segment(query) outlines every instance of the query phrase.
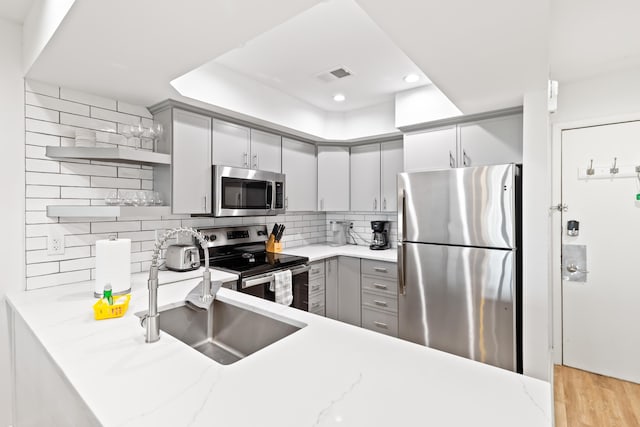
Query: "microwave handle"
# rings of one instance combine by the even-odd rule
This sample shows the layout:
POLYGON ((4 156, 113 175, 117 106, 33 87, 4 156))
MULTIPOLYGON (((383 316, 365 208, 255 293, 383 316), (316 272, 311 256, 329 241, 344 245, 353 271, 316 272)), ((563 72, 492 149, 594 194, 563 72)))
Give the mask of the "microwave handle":
POLYGON ((272 209, 273 203, 274 190, 274 186, 272 182, 267 182, 266 191, 266 209, 272 209))

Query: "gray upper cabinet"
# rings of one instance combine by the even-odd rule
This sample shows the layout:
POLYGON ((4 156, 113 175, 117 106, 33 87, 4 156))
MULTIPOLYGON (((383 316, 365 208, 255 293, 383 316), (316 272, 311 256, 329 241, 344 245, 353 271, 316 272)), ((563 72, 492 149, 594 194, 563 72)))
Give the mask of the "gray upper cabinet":
POLYGON ((282 140, 281 136, 252 129, 250 135, 250 169, 262 170, 280 173, 282 169, 281 163, 282 151, 282 140))
POLYGON ((351 210, 356 211, 380 211, 380 144, 369 144, 351 148, 350 164, 351 204, 351 210))
POLYGON ((397 174, 403 170, 403 159, 402 140, 387 143, 356 146, 351 149, 350 165, 351 187, 351 210, 358 211, 392 212, 397 210, 396 181, 397 174))
POLYGON ((211 165, 209 160, 211 155, 211 118, 198 114, 177 109, 173 109, 172 132, 172 169, 171 173, 172 203, 172 213, 177 214, 202 214, 211 212, 211 165))
POLYGON ((286 176, 286 187, 285 206, 288 211, 312 211, 316 210, 317 202, 317 171, 316 148, 313 144, 306 143, 287 138, 282 138, 282 171, 286 176))
POLYGON ((250 129, 246 127, 214 119, 212 125, 213 148, 212 153, 212 164, 245 168, 250 168, 250 129))
POLYGON ((212 127, 213 145, 212 164, 271 171, 281 173, 281 137, 277 135, 214 119, 212 127))
POLYGON ((513 163, 522 163, 522 114, 513 114, 505 116, 452 125, 441 128, 407 133, 404 137, 404 158, 405 172, 498 164, 513 163))
POLYGON ((403 141, 395 141, 381 144, 381 164, 380 169, 381 173, 380 182, 380 187, 381 201, 380 210, 384 212, 393 212, 397 211, 397 174, 403 171, 403 141))
POLYGON ((456 125, 446 127, 432 130, 413 132, 404 135, 404 168, 405 172, 411 172, 429 170, 443 169, 456 166, 457 139, 456 125))
POLYGON ((341 146, 318 146, 318 209, 321 211, 349 211, 349 171, 350 163, 349 148, 341 146))
POLYGON ((458 166, 463 167, 511 163, 522 163, 522 144, 523 136, 522 115, 512 115, 498 118, 463 124, 458 125, 459 133, 458 137, 460 149, 458 166))

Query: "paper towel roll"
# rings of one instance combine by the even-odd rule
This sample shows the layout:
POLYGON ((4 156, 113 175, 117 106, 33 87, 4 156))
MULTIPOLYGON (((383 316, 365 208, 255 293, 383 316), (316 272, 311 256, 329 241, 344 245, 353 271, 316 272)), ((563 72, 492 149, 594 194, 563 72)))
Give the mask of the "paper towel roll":
POLYGON ((110 238, 109 240, 96 240, 96 278, 94 292, 94 297, 101 297, 106 284, 110 283, 112 287, 112 295, 120 295, 129 293, 131 289, 131 240, 110 238))

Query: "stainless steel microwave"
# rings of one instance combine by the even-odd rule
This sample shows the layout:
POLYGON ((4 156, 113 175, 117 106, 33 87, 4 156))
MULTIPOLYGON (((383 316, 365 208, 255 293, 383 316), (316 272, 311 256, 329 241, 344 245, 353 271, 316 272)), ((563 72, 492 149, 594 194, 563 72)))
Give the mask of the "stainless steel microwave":
POLYGON ((275 215, 285 213, 285 174, 217 165, 214 165, 212 170, 213 212, 214 216, 219 217, 275 215))

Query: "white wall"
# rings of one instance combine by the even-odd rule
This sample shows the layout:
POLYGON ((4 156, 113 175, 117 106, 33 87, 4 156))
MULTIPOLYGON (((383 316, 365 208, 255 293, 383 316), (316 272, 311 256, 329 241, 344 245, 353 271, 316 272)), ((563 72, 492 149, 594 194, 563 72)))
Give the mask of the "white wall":
POLYGON ((0 17, 0 83, 0 138, 0 182, 2 182, 2 201, 0 211, 0 223, 3 231, 2 238, 3 243, 0 247, 0 323, 0 427, 11 424, 10 413, 11 403, 7 325, 4 296, 9 291, 24 288, 24 133, 24 100, 21 51, 22 27, 0 17))
POLYGON ((523 317, 523 340, 524 374, 547 381, 551 380, 551 330, 550 321, 551 317, 550 258, 550 220, 549 207, 551 203, 550 160, 549 128, 547 107, 546 90, 539 90, 524 95, 523 127, 523 317))
POLYGON ((381 104, 341 113, 327 113, 325 124, 324 138, 335 140, 355 140, 370 137, 373 135, 378 135, 401 134, 395 126, 395 104, 392 100, 381 104))
POLYGON ((426 85, 418 88, 396 93, 395 122, 395 127, 401 127, 462 115, 461 111, 434 85, 426 85))
POLYGON ((75 1, 76 0, 35 0, 33 3, 24 23, 23 42, 23 69, 25 75, 29 70, 49 41, 75 1))

